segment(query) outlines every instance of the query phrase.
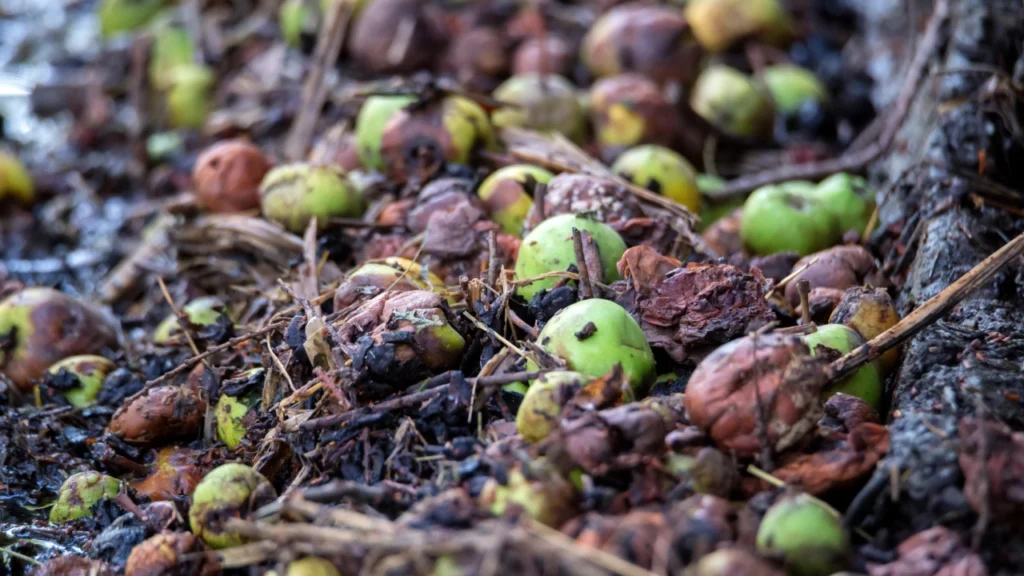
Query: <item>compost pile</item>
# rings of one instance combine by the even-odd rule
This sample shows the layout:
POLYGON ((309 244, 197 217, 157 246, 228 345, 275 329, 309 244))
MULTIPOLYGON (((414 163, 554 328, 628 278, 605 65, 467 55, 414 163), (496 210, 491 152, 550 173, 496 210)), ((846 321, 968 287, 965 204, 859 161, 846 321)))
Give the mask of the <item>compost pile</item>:
POLYGON ((1024 572, 1020 518, 1024 508, 1024 269, 1020 260, 1024 146, 1024 5, 1012 1, 858 2, 759 0, 466 2, 423 0, 100 0, 0 5, 1 94, 0 215, 0 574, 277 574, 286 576, 560 574, 976 576, 1024 572))

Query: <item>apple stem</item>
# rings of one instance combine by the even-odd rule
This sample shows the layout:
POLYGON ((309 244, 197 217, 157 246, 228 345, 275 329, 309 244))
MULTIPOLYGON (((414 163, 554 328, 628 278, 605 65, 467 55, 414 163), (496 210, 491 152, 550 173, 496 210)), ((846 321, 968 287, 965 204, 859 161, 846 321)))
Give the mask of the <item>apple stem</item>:
POLYGON ((809 327, 812 333, 816 331, 816 326, 811 317, 809 300, 810 284, 808 280, 804 278, 799 280, 797 283, 797 288, 800 300, 802 324, 809 327))
POLYGON ((574 227, 573 230, 573 240, 576 263, 580 278, 579 283, 579 300, 591 299, 594 295, 593 288, 583 248, 583 243, 582 234, 580 230, 574 227))

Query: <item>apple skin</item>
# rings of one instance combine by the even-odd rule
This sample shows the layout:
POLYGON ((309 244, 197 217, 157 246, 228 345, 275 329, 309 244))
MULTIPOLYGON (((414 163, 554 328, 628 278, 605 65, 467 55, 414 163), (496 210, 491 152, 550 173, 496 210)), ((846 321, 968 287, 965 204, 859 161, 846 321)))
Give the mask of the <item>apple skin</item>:
POLYGON ((750 77, 737 69, 722 65, 713 65, 705 69, 697 79, 691 92, 690 105, 696 113, 725 132, 738 137, 756 138, 770 136, 773 130, 775 111, 770 98, 762 87, 750 77))
MULTIPOLYGON (((569 369, 595 378, 603 376, 620 364, 636 397, 642 397, 656 377, 654 356, 643 330, 624 308, 609 300, 591 298, 571 305, 560 311, 547 323, 538 336, 537 343, 546 351, 565 360, 569 369), (594 325, 592 330, 586 329, 589 324, 594 325)), ((539 369, 532 361, 528 361, 527 370, 533 371, 539 369)))
POLYGON ((875 202, 873 192, 864 178, 846 173, 838 173, 818 183, 814 191, 814 196, 837 220, 841 235, 853 229, 862 234, 865 230, 875 208, 875 202))
POLYGON ((696 213, 700 210, 701 199, 694 168, 684 157, 672 150, 659 145, 643 145, 629 149, 622 154, 611 167, 612 171, 639 186, 650 189, 686 207, 692 212, 696 213))
POLYGON ((486 178, 479 187, 477 193, 490 213, 493 220, 501 226, 503 232, 519 236, 533 202, 523 185, 531 176, 537 183, 546 183, 554 177, 552 173, 542 168, 526 164, 517 164, 504 167, 496 171, 486 178))
POLYGON ((771 95, 777 112, 787 115, 796 112, 804 101, 811 100, 823 103, 829 101, 829 95, 826 89, 819 79, 810 71, 804 68, 789 64, 783 64, 764 68, 759 77, 771 95))
POLYGON ((568 371, 554 371, 543 374, 532 382, 526 391, 516 415, 516 428, 526 442, 535 443, 544 439, 556 428, 565 403, 570 400, 576 390, 590 382, 591 378, 581 373, 568 371))
MULTIPOLYGON (((572 264, 576 263, 573 239, 573 228, 590 233, 598 247, 606 284, 621 279, 616 265, 626 249, 625 243, 619 234, 606 224, 573 214, 560 214, 544 220, 524 238, 520 247, 515 266, 515 278, 519 280, 535 277, 549 272, 564 271, 572 264)), ((551 288, 557 282, 558 278, 545 278, 519 287, 517 293, 525 299, 530 300, 539 290, 551 288)))
POLYGON ((723 52, 746 38, 753 38, 775 45, 783 45, 792 35, 794 25, 788 13, 779 0, 690 0, 686 4, 684 14, 694 35, 704 48, 711 52, 723 52))
POLYGON ((757 550, 767 557, 781 557, 786 565, 786 572, 791 576, 828 576, 846 565, 849 548, 848 538, 839 517, 804 493, 783 498, 770 507, 762 519, 757 532, 756 542, 757 550))
MULTIPOLYGON (((884 389, 879 361, 875 360, 858 369, 855 373, 824 391, 823 396, 827 398, 837 393, 843 393, 860 398, 876 409, 880 410, 884 389)), ((803 338, 813 356, 818 345, 838 351, 844 355, 865 343, 860 335, 852 329, 844 325, 838 324, 827 324, 818 327, 816 332, 807 335, 803 338)))
POLYGON ((744 205, 740 229, 740 233, 745 245, 756 255, 768 255, 779 252, 790 251, 804 256, 829 248, 840 240, 841 236, 836 219, 821 203, 814 194, 814 185, 804 181, 793 181, 782 184, 767 186, 758 189, 749 197, 744 205))

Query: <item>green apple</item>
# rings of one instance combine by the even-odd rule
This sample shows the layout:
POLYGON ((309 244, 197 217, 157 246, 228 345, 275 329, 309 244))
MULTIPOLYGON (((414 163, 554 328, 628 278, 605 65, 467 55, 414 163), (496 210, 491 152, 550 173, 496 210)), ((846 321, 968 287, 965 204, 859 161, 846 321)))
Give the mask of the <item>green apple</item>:
POLYGON ((210 109, 211 91, 215 84, 216 79, 212 70, 206 66, 195 63, 177 65, 167 72, 166 77, 169 88, 166 93, 166 104, 170 125, 175 128, 199 130, 203 126, 210 109))
POLYGON ((846 567, 849 550, 848 539, 840 518, 806 493, 783 498, 770 507, 762 519, 757 532, 756 543, 758 552, 765 556, 782 558, 789 576, 827 576, 846 567))
MULTIPOLYGON (((239 396, 232 396, 225 393, 221 393, 215 408, 215 416, 217 436, 229 449, 233 449, 242 443, 247 431, 246 415, 261 401, 262 386, 255 386, 239 396)), ((243 375, 251 382, 262 380, 265 372, 263 368, 253 368, 243 375)))
POLYGON ((86 517, 90 515, 94 506, 104 499, 116 497, 120 491, 121 483, 118 479, 93 471, 87 471, 72 475, 65 480, 58 490, 58 498, 49 515, 51 523, 59 524, 86 517))
POLYGON ((574 141, 581 141, 585 136, 586 118, 578 100, 573 84, 561 76, 553 75, 529 74, 514 76, 502 83, 493 93, 493 98, 500 102, 514 105, 500 108, 493 113, 494 125, 500 127, 515 126, 524 127, 543 132, 557 132, 574 141))
MULTIPOLYGON (((525 237, 520 247, 515 266, 515 275, 517 280, 529 279, 549 272, 564 271, 572 264, 576 264, 573 237, 573 228, 590 233, 596 243, 600 256, 605 282, 610 283, 621 278, 616 265, 626 249, 625 243, 619 234, 607 225, 585 217, 572 214, 561 214, 549 218, 541 223, 525 237)), ((558 278, 543 278, 519 287, 517 294, 528 300, 543 289, 549 289, 557 282, 558 278)))
POLYGON ((94 355, 78 355, 66 358, 54 364, 48 369, 48 373, 55 375, 60 374, 62 370, 73 376, 79 383, 76 387, 63 391, 63 395, 72 406, 79 408, 86 407, 95 401, 101 390, 105 379, 108 374, 116 369, 116 365, 105 357, 94 355))
POLYGON ((97 10, 101 33, 104 37, 108 38, 120 33, 133 31, 148 23, 164 6, 166 0, 102 0, 97 10))
POLYGON ((828 91, 818 78, 809 70, 795 65, 787 64, 781 64, 768 67, 761 71, 759 77, 766 87, 771 95, 777 111, 782 114, 790 114, 795 112, 805 100, 812 100, 823 103, 829 100, 828 91))
POLYGON ((555 429, 565 403, 572 399, 573 394, 592 379, 588 376, 579 372, 565 371, 554 371, 542 375, 532 382, 526 392, 517 412, 516 421, 517 430, 526 442, 533 443, 544 439, 555 429))
POLYGON ((371 96, 363 104, 356 119, 355 130, 358 154, 365 168, 380 171, 383 167, 383 161, 381 155, 381 139, 388 121, 395 113, 416 101, 415 97, 398 95, 387 95, 385 96, 371 96))
POLYGON ((318 226, 324 228, 331 217, 359 217, 365 208, 363 198, 340 170, 331 166, 317 166, 306 164, 291 164, 273 168, 265 175, 260 187, 260 198, 261 210, 265 218, 281 225, 290 232, 301 235, 312 219, 316 216, 318 226))
POLYGON ((35 203, 35 191, 32 177, 23 164, 15 157, 0 151, 0 204, 9 199, 27 207, 35 203))
POLYGON ((864 178, 844 173, 838 173, 818 183, 813 193, 814 197, 837 219, 841 235, 853 229, 860 233, 864 232, 875 208, 875 202, 873 192, 864 178))
POLYGON ((248 466, 238 463, 226 463, 212 470, 200 481, 192 495, 192 500, 189 512, 189 521, 192 532, 214 549, 222 549, 243 544, 246 540, 244 536, 226 529, 223 525, 226 520, 233 518, 246 518, 251 511, 276 499, 276 493, 273 487, 263 475, 248 466))
MULTIPOLYGON (((878 410, 880 409, 884 389, 879 362, 874 360, 859 369, 852 375, 828 388, 824 393, 825 398, 840 392, 860 398, 878 410)), ((818 345, 846 354, 850 352, 864 343, 860 335, 852 329, 842 324, 827 324, 817 327, 817 331, 804 336, 804 340, 813 356, 818 345)))
POLYGON ((771 100, 762 88, 753 79, 737 69, 722 65, 712 65, 705 69, 697 79, 691 92, 690 103, 695 112, 709 122, 726 132, 735 136, 753 138, 770 136, 774 126, 774 110, 771 100))
POLYGON ((692 212, 696 213, 700 207, 701 199, 694 168, 684 157, 672 150, 662 146, 652 144, 639 146, 627 150, 619 156, 611 167, 612 171, 637 185, 661 194, 688 208, 692 212))
POLYGON ((533 204, 532 198, 523 185, 531 178, 538 183, 546 183, 554 177, 552 173, 542 168, 526 164, 517 164, 504 167, 489 175, 478 188, 478 195, 484 203, 494 221, 499 224, 504 232, 509 234, 520 235, 527 215, 533 204))
MULTIPOLYGON (((593 377, 600 377, 610 372, 616 365, 620 365, 635 395, 641 398, 656 377, 654 356, 643 330, 624 308, 612 301, 596 298, 591 298, 571 305, 560 311, 544 326, 537 339, 538 344, 547 352, 565 360, 569 369, 593 377)), ((536 370, 537 366, 532 362, 528 362, 527 370, 536 370)))
POLYGON ((744 243, 755 255, 766 255, 786 251, 792 251, 804 256, 830 247, 842 239, 836 219, 821 203, 814 194, 814 184, 802 181, 793 181, 782 184, 766 186, 754 191, 744 204, 740 232, 744 243))
POLYGON ((791 37, 793 25, 787 11, 778 0, 689 0, 686 5, 685 16, 695 37, 708 50, 714 52, 723 52, 743 40, 751 38, 778 45, 782 44, 791 37))
POLYGON ((195 44, 188 32, 182 28, 174 27, 167 27, 159 30, 154 34, 148 71, 150 83, 159 90, 166 90, 173 86, 175 75, 174 71, 177 67, 195 64, 195 44))
MULTIPOLYGON (((201 297, 193 300, 182 307, 181 311, 187 316, 190 323, 199 326, 213 325, 224 313, 225 305, 218 297, 201 297)), ((180 322, 172 312, 158 325, 153 334, 153 343, 164 344, 180 331, 180 322)))

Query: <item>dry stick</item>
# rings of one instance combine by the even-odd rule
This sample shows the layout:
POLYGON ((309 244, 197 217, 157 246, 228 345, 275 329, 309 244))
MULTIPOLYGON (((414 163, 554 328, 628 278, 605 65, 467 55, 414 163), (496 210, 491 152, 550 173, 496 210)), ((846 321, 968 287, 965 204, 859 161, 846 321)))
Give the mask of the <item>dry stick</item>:
MULTIPOLYGON (((361 415, 383 413, 411 407, 419 403, 430 399, 447 389, 447 382, 421 391, 409 394, 371 406, 367 409, 360 409, 352 410, 342 413, 308 420, 299 425, 300 430, 317 430, 343 424, 361 415)), ((471 383, 480 387, 502 385, 515 382, 524 382, 538 377, 548 371, 539 371, 511 373, 485 377, 481 377, 466 379, 471 383)))
POLYGON ((889 349, 899 345, 927 326, 933 323, 977 289, 988 282, 1007 264, 1024 254, 1024 234, 1021 234, 988 257, 942 291, 912 312, 897 324, 829 365, 825 370, 829 381, 837 381, 851 374, 889 349))
POLYGON ((810 285, 809 280, 803 278, 797 282, 797 288, 799 296, 801 309, 801 316, 804 326, 815 327, 810 313, 810 305, 809 301, 810 285))
POLYGON ((285 146, 285 155, 293 161, 302 160, 311 143, 316 124, 319 119, 327 94, 327 87, 325 83, 325 77, 328 70, 333 67, 340 54, 351 13, 349 2, 334 2, 320 30, 314 54, 314 63, 304 87, 298 115, 288 136, 285 146))
POLYGON ((942 27, 949 15, 949 0, 937 0, 935 8, 924 35, 907 72, 904 83, 891 113, 887 115, 884 128, 876 141, 858 150, 849 151, 836 158, 805 164, 789 165, 741 177, 728 182, 721 190, 707 193, 709 197, 716 200, 740 196, 763 186, 793 180, 816 180, 842 171, 859 171, 882 154, 890 147, 903 123, 922 79, 929 60, 939 45, 942 27))
POLYGON ((573 242, 577 268, 580 276, 579 285, 579 299, 582 300, 592 298, 594 295, 593 288, 588 270, 583 247, 582 235, 580 230, 574 227, 573 230, 573 242))
POLYGON ((498 270, 500 266, 500 261, 497 248, 496 233, 493 229, 488 234, 488 250, 489 256, 487 278, 487 285, 492 288, 496 288, 498 270))

